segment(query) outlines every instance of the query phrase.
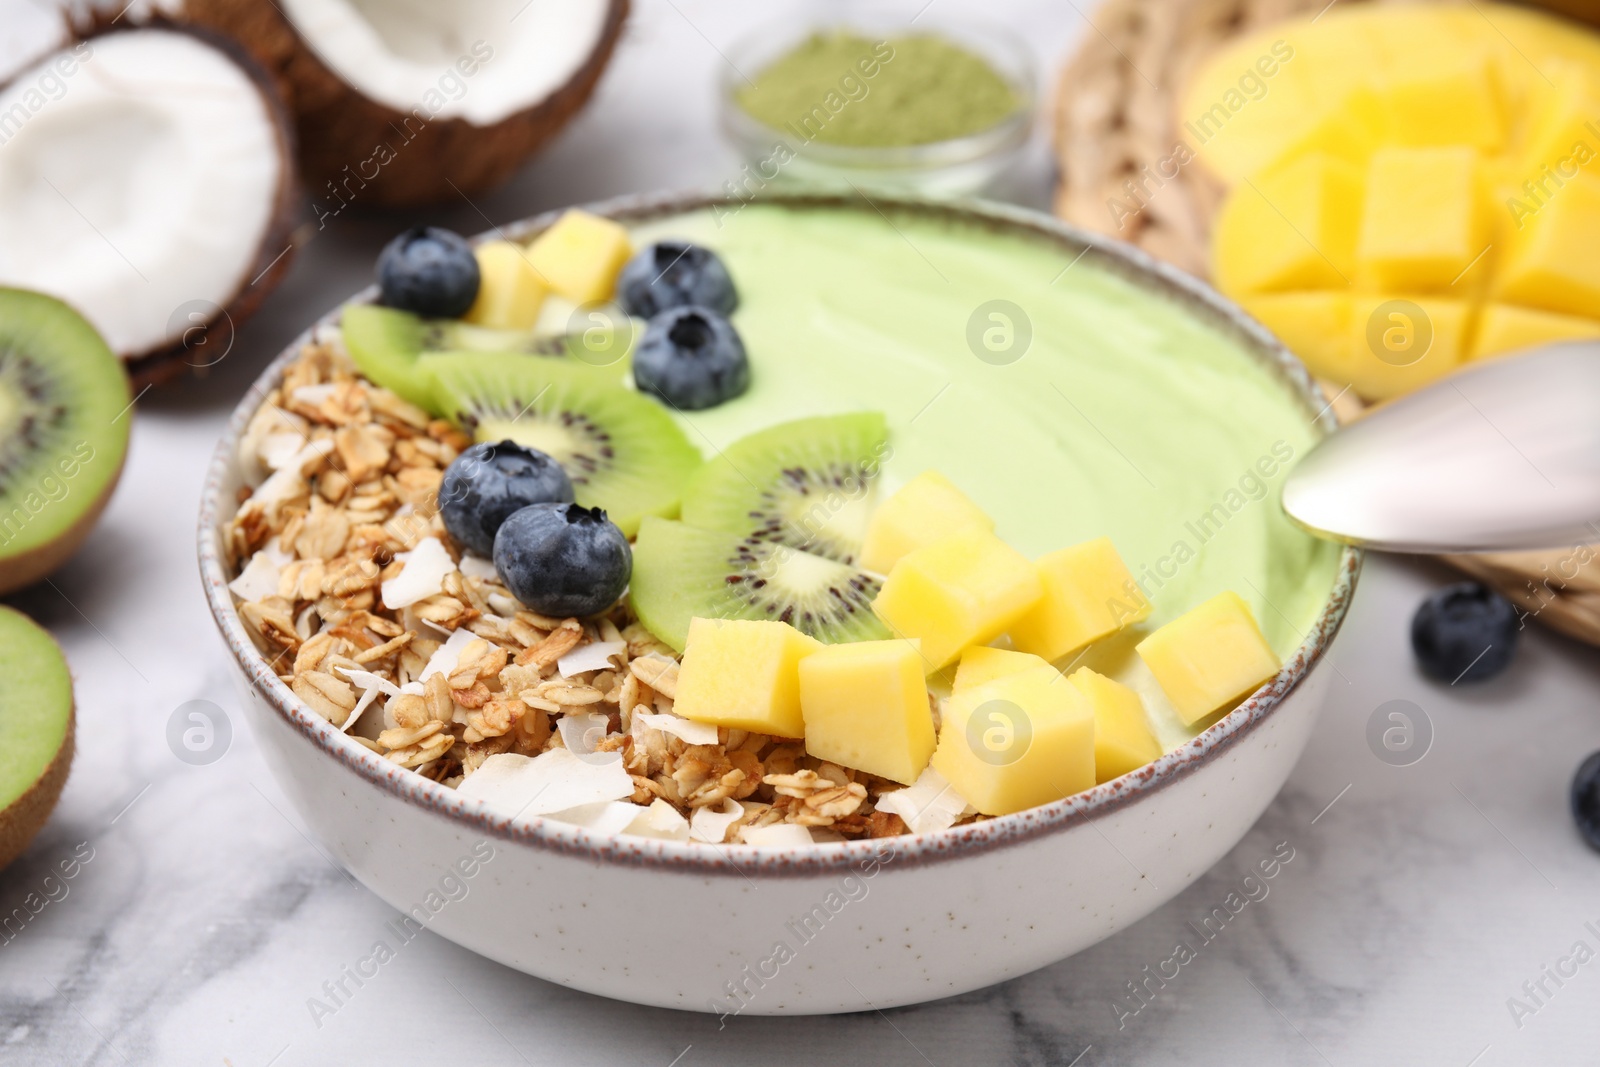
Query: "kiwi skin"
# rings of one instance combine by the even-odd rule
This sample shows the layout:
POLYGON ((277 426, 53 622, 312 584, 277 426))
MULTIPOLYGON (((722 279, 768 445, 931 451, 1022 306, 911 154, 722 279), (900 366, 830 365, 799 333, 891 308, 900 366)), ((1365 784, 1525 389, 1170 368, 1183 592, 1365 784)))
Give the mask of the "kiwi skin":
POLYGON ((120 479, 126 456, 125 451, 116 471, 101 492, 74 524, 53 540, 11 558, 0 558, 0 595, 5 595, 40 581, 58 569, 72 556, 88 537, 111 497, 120 479))
POLYGON ((32 785, 9 806, 0 812, 0 869, 5 868, 25 850, 42 827, 55 807, 66 782, 75 752, 75 706, 69 714, 65 737, 55 756, 32 785))

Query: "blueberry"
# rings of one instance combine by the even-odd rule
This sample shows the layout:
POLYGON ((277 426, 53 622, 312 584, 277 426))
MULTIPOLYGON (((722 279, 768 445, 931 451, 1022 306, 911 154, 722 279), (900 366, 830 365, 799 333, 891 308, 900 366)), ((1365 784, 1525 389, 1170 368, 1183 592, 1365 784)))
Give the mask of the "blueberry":
POLYGON ((624 592, 631 576, 632 556, 627 538, 600 508, 587 508, 574 503, 544 503, 521 508, 505 520, 495 538, 493 561, 500 579, 518 600, 538 613, 555 617, 595 615, 610 608, 624 592))
POLYGON ((743 393, 749 386, 750 368, 742 342, 728 319, 707 308, 691 306, 666 310, 650 320, 633 358, 633 376, 641 391, 657 395, 679 410, 707 409, 743 393))
POLYGON ((1509 600, 1478 582, 1462 582, 1441 590, 1422 602, 1412 621, 1411 642, 1421 670, 1432 678, 1450 683, 1483 681, 1498 674, 1510 663, 1516 647, 1519 626, 1516 610, 1509 600))
POLYGON ((472 249, 462 237, 451 231, 435 227, 413 227, 393 239, 384 249, 379 258, 377 268, 382 304, 427 317, 442 318, 459 318, 472 306, 480 286, 480 271, 472 249))
POLYGON ((622 270, 618 283, 620 303, 629 314, 647 319, 672 308, 693 305, 708 308, 727 317, 738 305, 738 294, 722 261, 709 249, 682 241, 663 241, 646 247, 635 254, 622 270))
POLYGON ((441 517, 447 531, 459 543, 483 558, 492 557, 496 532, 511 514, 532 504, 570 502, 575 499, 573 485, 562 467, 547 455, 507 440, 496 443, 478 443, 457 457, 445 471, 438 494, 441 517))
POLYGON ((1581 764, 1574 778, 1571 789, 1571 807, 1580 832, 1589 845, 1600 851, 1600 752, 1594 752, 1581 764))

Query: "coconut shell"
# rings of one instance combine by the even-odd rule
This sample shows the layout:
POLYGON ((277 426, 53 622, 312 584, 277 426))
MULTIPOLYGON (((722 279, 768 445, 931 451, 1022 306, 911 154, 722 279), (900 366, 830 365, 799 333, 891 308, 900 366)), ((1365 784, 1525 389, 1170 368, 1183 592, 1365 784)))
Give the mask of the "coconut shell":
POLYGON ((603 27, 590 54, 565 85, 543 100, 492 125, 481 126, 460 118, 437 118, 420 127, 412 116, 366 97, 326 66, 276 5, 255 0, 184 0, 183 19, 225 33, 242 42, 278 80, 296 120, 302 175, 313 198, 331 208, 346 202, 376 206, 407 207, 442 202, 486 191, 504 182, 521 164, 559 132, 589 98, 618 41, 629 8, 628 0, 611 0, 603 27), (380 165, 372 162, 381 145, 389 148, 393 157, 380 165))
POLYGON ((203 325, 191 328, 170 343, 124 357, 135 392, 190 371, 199 372, 219 361, 231 346, 236 332, 285 276, 295 255, 293 237, 300 194, 295 165, 297 155, 293 120, 276 80, 250 53, 231 37, 203 27, 156 17, 134 23, 113 21, 108 13, 96 11, 70 25, 73 40, 148 29, 187 33, 222 53, 239 67, 259 90, 274 129, 283 165, 273 199, 268 225, 252 261, 235 291, 203 325), (203 335, 205 348, 195 343, 203 335))
POLYGON ((43 826, 56 805, 68 776, 75 750, 75 711, 69 714, 68 727, 60 749, 33 784, 9 806, 0 811, 0 869, 5 868, 24 851, 43 826))

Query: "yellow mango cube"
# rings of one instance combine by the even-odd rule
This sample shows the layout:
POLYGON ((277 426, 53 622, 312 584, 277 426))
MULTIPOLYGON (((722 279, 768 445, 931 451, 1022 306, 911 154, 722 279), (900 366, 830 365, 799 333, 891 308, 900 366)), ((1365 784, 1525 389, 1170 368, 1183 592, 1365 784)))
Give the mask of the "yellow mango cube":
POLYGON ((1490 225, 1476 151, 1467 147, 1389 148, 1376 153, 1370 161, 1357 250, 1361 279, 1378 289, 1417 293, 1447 289, 1483 254, 1490 241, 1490 225))
POLYGON ((1495 152, 1505 141, 1507 124, 1499 89, 1500 78, 1487 41, 1482 47, 1457 51, 1447 47, 1408 49, 1403 62, 1389 65, 1374 87, 1388 105, 1391 135, 1396 144, 1414 146, 1464 145, 1495 152))
POLYGON ((1294 160, 1235 187, 1227 197, 1214 225, 1212 271, 1219 289, 1230 295, 1348 287, 1354 272, 1356 231, 1362 208, 1363 181, 1361 172, 1349 163, 1318 152, 1294 160))
POLYGON ((968 648, 962 653, 952 687, 953 692, 960 692, 1021 671, 1050 666, 1046 661, 1036 655, 981 645, 968 648))
POLYGON ((1008 814, 1055 801, 1092 787, 1095 783, 1095 716, 1087 697, 1052 667, 1046 666, 1008 675, 955 694, 945 704, 938 743, 930 764, 977 810, 988 815, 1008 814))
POLYGON ((1483 309, 1469 359, 1476 360, 1514 352, 1542 344, 1600 337, 1600 321, 1502 304, 1489 304, 1483 309))
POLYGON ((968 529, 908 553, 892 568, 873 604, 873 609, 897 636, 919 639, 926 669, 931 673, 953 661, 966 647, 989 643, 1038 602, 1044 590, 1031 562, 986 530, 968 529))
POLYGON ((860 567, 885 576, 903 556, 944 536, 970 528, 993 532, 995 522, 943 475, 934 470, 927 470, 904 485, 879 506, 870 519, 860 553, 860 567))
POLYGON ((890 640, 830 645, 803 659, 799 665, 799 690, 807 753, 820 759, 910 785, 927 766, 936 742, 921 656, 914 641, 890 640))
POLYGON ((1034 563, 1044 591, 1041 600, 1009 628, 1016 649, 1054 661, 1124 627, 1148 617, 1152 607, 1108 538, 1103 537, 1048 553, 1034 563))
POLYGON ((1135 691, 1088 668, 1080 668, 1067 678, 1088 700, 1093 709, 1095 724, 1095 762, 1097 782, 1105 782, 1136 770, 1159 757, 1162 750, 1148 724, 1142 701, 1135 691))
POLYGON ((1318 113, 1310 112, 1301 126, 1290 126, 1278 134, 1286 138, 1280 154, 1270 165, 1273 170, 1301 157, 1320 153, 1349 163, 1364 172, 1369 159, 1383 144, 1389 128, 1388 103, 1366 85, 1351 86, 1344 97, 1318 113))
POLYGON ((1352 310, 1351 295, 1346 291, 1324 290, 1247 296, 1241 300, 1243 307, 1283 341, 1286 346, 1304 361, 1314 374, 1342 382, 1347 382, 1350 365, 1350 341, 1352 310))
POLYGON ((477 246, 474 251, 480 274, 480 285, 476 299, 463 318, 470 323, 493 328, 531 330, 537 321, 548 290, 530 263, 527 250, 509 241, 491 241, 477 246))
POLYGON ((1515 231, 1498 280, 1498 300, 1554 312, 1585 317, 1600 314, 1600 257, 1595 250, 1600 247, 1600 177, 1581 171, 1577 177, 1554 189, 1541 205, 1521 219, 1521 228, 1515 231))
POLYGON ((1474 311, 1467 302, 1433 297, 1403 297, 1391 295, 1357 294, 1352 299, 1350 360, 1343 383, 1351 385, 1358 395, 1372 401, 1402 395, 1442 377, 1460 365, 1464 357, 1474 311))
POLYGON ((691 720, 790 738, 804 737, 798 669, 803 661, 825 646, 784 622, 760 620, 719 620, 694 617, 690 624, 678 680, 674 711, 691 720))
POLYGON ((1136 646, 1136 650, 1185 724, 1191 725, 1243 697, 1274 676, 1282 664, 1266 640, 1245 600, 1228 590, 1159 628, 1136 646))
POLYGON ((617 276, 631 254, 631 242, 627 229, 617 222, 578 210, 568 210, 529 246, 529 259, 541 279, 555 292, 579 304, 609 300, 614 293, 617 276))

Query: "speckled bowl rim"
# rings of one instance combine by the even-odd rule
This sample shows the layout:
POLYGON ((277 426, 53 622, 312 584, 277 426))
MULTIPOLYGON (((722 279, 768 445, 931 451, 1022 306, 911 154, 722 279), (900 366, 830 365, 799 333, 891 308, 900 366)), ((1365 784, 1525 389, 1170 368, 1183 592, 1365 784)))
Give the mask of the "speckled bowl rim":
MULTIPOLYGON (((1305 638, 1277 676, 1202 733, 1138 771, 1043 807, 932 833, 780 848, 667 841, 605 834, 539 817, 515 822, 486 811, 481 803, 398 766, 345 736, 296 697, 259 655, 236 612, 222 561, 220 528, 238 505, 221 497, 239 440, 249 420, 301 348, 319 327, 336 323, 344 306, 371 301, 377 293, 371 286, 325 316, 298 337, 264 370, 235 410, 208 470, 199 517, 199 564, 207 601, 227 646, 253 686, 286 723, 356 777, 405 802, 495 839, 614 866, 749 878, 811 876, 852 870, 893 843, 896 869, 966 859, 1064 830, 1122 809, 1196 771, 1265 721, 1326 653, 1346 614, 1360 569, 1361 552, 1344 547, 1327 602, 1305 638)), ((586 210, 633 223, 716 207, 731 211, 755 201, 799 209, 854 209, 887 216, 911 214, 1054 241, 1069 255, 1093 256, 1097 265, 1181 305, 1205 323, 1234 338, 1284 385, 1319 431, 1330 432, 1337 423, 1306 367, 1263 327, 1202 282, 1126 244, 1072 227, 1039 212, 996 204, 795 192, 742 200, 719 193, 691 192, 627 196, 585 206, 586 210)), ((553 223, 559 210, 496 229, 488 236, 524 239, 553 223)))

